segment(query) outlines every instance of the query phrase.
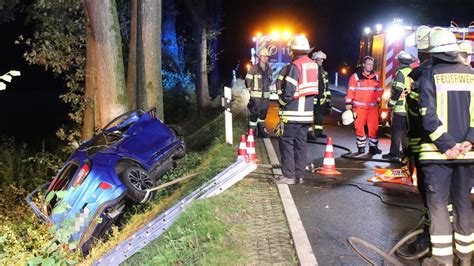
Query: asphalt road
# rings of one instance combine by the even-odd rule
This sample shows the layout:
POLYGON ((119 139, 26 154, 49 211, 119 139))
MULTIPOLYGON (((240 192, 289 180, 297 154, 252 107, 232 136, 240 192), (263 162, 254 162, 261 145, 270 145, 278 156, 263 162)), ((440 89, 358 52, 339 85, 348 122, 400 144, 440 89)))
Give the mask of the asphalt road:
MULTIPOLYGON (((387 189, 374 186, 366 180, 374 175, 374 168, 398 168, 399 165, 380 162, 370 162, 346 159, 339 157, 347 151, 334 147, 336 166, 342 175, 335 177, 330 177, 307 171, 304 184, 290 185, 291 192, 314 252, 320 265, 366 265, 366 263, 354 253, 348 244, 347 237, 354 236, 361 238, 377 246, 382 250, 387 251, 393 246, 411 229, 416 225, 419 220, 421 213, 415 210, 386 205, 377 197, 358 189, 355 185, 380 195, 385 201, 422 209, 421 201, 418 194, 399 190, 387 189)), ((333 143, 355 150, 355 132, 353 127, 347 127, 339 126, 337 122, 340 118, 340 113, 334 111, 325 121, 325 133, 333 138, 333 143)), ((308 144, 307 163, 320 167, 324 158, 325 145, 308 144)), ((333 92, 333 104, 338 110, 343 110, 344 106, 343 94, 333 92)), ((379 147, 386 153, 389 148, 390 140, 384 136, 380 141, 379 147)), ((279 155, 277 139, 273 137, 272 142, 276 151, 279 155)), ((373 254, 372 258, 382 263, 381 258, 373 254)), ((319 141, 326 142, 326 138, 319 141)), ((380 159, 380 155, 373 157, 380 159)), ((274 108, 269 113, 275 112, 274 108)))

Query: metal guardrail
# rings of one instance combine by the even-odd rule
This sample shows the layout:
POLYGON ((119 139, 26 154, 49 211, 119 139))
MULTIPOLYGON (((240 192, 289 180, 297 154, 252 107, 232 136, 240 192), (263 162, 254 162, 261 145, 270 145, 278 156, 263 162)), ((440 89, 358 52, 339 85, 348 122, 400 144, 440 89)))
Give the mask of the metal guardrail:
POLYGON ((32 199, 34 197, 42 190, 49 186, 51 183, 52 182, 48 182, 38 187, 25 198, 26 201, 33 211, 42 221, 46 223, 50 223, 51 222, 48 216, 41 211, 41 210, 32 199))
POLYGON ((196 199, 202 199, 218 195, 258 168, 255 163, 248 162, 243 158, 238 160, 220 173, 187 196, 139 230, 127 239, 119 244, 115 248, 93 263, 93 265, 117 265, 124 261, 140 250, 152 241, 162 235, 177 219, 182 212, 196 199))

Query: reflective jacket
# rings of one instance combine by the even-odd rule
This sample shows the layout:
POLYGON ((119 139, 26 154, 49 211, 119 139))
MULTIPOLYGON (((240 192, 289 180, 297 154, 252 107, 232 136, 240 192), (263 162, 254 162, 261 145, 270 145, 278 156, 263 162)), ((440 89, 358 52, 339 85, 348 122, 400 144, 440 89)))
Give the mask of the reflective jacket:
POLYGON ((448 63, 444 61, 437 60, 431 68, 423 72, 420 82, 420 111, 423 127, 427 133, 422 136, 420 151, 420 163, 470 163, 474 162, 474 150, 469 151, 466 155, 461 155, 454 159, 449 159, 443 154, 449 149, 455 147, 455 145, 467 141, 474 143, 474 71, 465 65, 452 63, 448 63))
POLYGON ((424 61, 421 65, 412 69, 408 76, 413 80, 410 93, 406 97, 406 108, 408 127, 407 135, 408 139, 408 145, 411 151, 415 153, 420 153, 421 136, 425 135, 424 130, 422 123, 421 116, 419 113, 419 107, 420 77, 423 71, 430 68, 433 62, 429 59, 424 61))
POLYGON ((351 104, 355 107, 367 109, 376 108, 381 99, 383 92, 383 87, 381 89, 377 74, 371 74, 367 75, 361 72, 363 71, 358 71, 351 76, 349 81, 347 94, 346 97, 346 104, 351 104))
POLYGON ((260 66, 260 64, 256 64, 251 67, 248 72, 245 79, 245 84, 248 89, 250 93, 250 97, 259 98, 269 98, 271 93, 269 87, 272 81, 272 71, 268 63, 264 71, 260 66))
POLYGON ((326 101, 326 100, 331 98, 331 93, 329 89, 328 71, 325 71, 320 65, 319 70, 319 74, 318 95, 314 98, 314 102, 315 106, 319 102, 320 105, 323 105, 326 101))
POLYGON ((313 122, 313 103, 314 95, 318 95, 318 65, 306 55, 294 60, 288 67, 288 72, 282 84, 282 91, 279 96, 280 110, 279 114, 284 123, 307 123, 309 124, 313 122))
POLYGON ((401 115, 406 116, 405 101, 406 95, 410 93, 411 87, 412 79, 408 76, 412 69, 408 66, 404 66, 397 70, 395 77, 391 85, 391 95, 390 99, 388 103, 388 107, 392 109, 394 113, 401 115))
POLYGON ((281 68, 281 69, 279 72, 275 83, 277 94, 280 95, 282 94, 284 82, 284 79, 288 73, 290 66, 290 64, 288 64, 281 68))

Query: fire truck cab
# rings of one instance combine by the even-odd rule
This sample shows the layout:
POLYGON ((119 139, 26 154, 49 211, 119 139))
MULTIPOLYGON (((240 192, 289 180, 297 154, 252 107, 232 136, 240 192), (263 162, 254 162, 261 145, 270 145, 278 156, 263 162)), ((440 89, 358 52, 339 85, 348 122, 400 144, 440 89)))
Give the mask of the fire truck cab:
MULTIPOLYGON (((391 82, 396 73, 398 66, 398 62, 395 58, 400 51, 405 50, 417 58, 417 50, 415 44, 415 32, 418 26, 412 26, 404 25, 400 19, 396 19, 388 25, 377 24, 374 30, 366 26, 360 40, 360 48, 358 66, 362 64, 363 59, 367 54, 375 58, 374 71, 378 74, 380 82, 384 89, 379 116, 379 121, 381 126, 390 126, 391 119, 390 110, 387 105, 391 94, 391 82)), ((455 23, 451 23, 451 26, 447 28, 454 33, 459 40, 474 40, 474 22, 471 22, 468 28, 464 28, 458 27, 455 23)))

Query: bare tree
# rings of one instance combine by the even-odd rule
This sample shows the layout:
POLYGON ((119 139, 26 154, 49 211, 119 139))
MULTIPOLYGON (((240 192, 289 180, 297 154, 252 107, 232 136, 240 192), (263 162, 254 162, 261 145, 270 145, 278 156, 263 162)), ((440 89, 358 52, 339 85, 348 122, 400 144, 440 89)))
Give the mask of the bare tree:
POLYGON ((119 25, 115 0, 101 0, 99 1, 85 0, 85 4, 91 27, 91 40, 94 46, 94 72, 96 75, 96 99, 95 104, 99 106, 100 110, 99 114, 100 124, 100 128, 115 117, 127 111, 127 102, 125 88, 125 80, 121 40, 119 25))

